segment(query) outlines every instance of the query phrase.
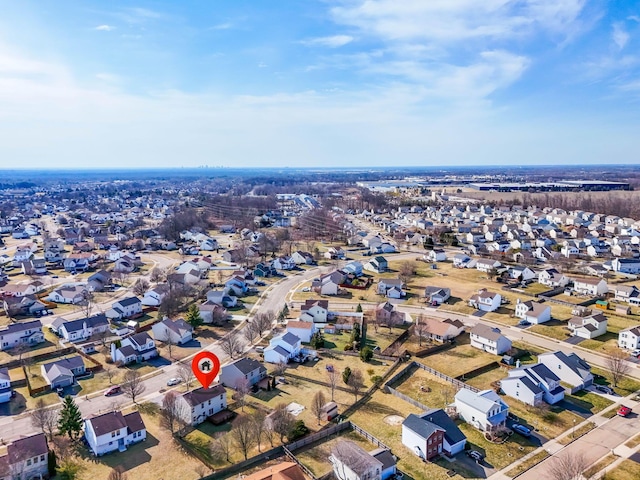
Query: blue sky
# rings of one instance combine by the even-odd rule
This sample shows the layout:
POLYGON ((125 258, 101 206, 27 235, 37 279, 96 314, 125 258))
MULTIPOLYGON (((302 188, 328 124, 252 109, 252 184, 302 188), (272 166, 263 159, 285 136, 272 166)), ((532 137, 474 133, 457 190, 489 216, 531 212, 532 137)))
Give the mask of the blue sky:
POLYGON ((637 163, 640 157, 640 4, 631 1, 543 0, 304 0, 252 1, 243 0, 189 1, 0 1, 0 168, 151 168, 208 166, 336 166, 637 163))

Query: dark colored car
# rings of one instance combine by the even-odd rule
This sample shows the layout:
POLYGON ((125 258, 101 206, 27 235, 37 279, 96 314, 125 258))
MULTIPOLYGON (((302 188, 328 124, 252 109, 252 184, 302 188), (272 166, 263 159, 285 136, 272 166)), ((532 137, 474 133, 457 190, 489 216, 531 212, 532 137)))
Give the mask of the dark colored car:
POLYGON ((517 423, 512 425, 512 430, 521 435, 525 437, 530 437, 532 432, 529 428, 523 425, 517 423))

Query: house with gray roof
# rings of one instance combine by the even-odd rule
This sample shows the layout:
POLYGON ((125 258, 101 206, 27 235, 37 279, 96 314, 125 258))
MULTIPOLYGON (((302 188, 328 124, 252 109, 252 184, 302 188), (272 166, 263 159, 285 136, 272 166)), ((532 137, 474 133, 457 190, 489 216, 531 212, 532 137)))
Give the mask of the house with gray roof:
POLYGON ((451 418, 441 409, 431 409, 420 415, 410 414, 402 424, 402 443, 415 454, 424 459, 429 459, 439 454, 444 454, 451 457, 463 451, 466 444, 466 437, 451 418))
POLYGON ((268 347, 264 351, 264 361, 270 363, 285 363, 299 356, 301 348, 301 339, 297 336, 289 332, 286 332, 272 338, 268 347))
POLYGON ((130 363, 146 361, 159 355, 154 340, 145 332, 141 332, 122 339, 120 348, 116 347, 115 343, 111 343, 111 356, 114 362, 120 362, 125 365, 130 363))
POLYGON ((131 296, 117 301, 113 303, 111 309, 106 312, 106 314, 109 318, 122 319, 132 318, 142 314, 142 302, 137 296, 131 296))
POLYGON ((213 415, 227 408, 227 397, 226 390, 220 383, 206 388, 199 388, 183 394, 177 398, 180 406, 179 411, 179 415, 182 420, 186 424, 193 426, 200 424, 213 415))
POLYGON ((58 329, 58 331, 65 340, 74 342, 86 340, 92 336, 101 333, 107 332, 109 328, 109 322, 105 314, 100 314, 80 319, 63 322, 58 329))
POLYGON ((155 323, 152 327, 153 336, 157 341, 166 342, 170 342, 176 345, 182 345, 192 340, 193 336, 193 327, 182 318, 172 320, 165 316, 162 321, 155 323))
POLYGON ((509 407, 499 396, 494 390, 484 390, 476 392, 466 388, 462 388, 456 393, 454 403, 457 413, 467 423, 482 431, 493 431, 499 427, 504 426, 508 415, 509 407))
POLYGON ((543 353, 538 356, 538 361, 543 364, 560 379, 560 381, 570 385, 570 394, 593 385, 593 377, 590 365, 576 354, 572 353, 568 355, 561 351, 543 353))
POLYGON ((47 383, 53 389, 61 388, 72 385, 75 381, 75 377, 85 373, 85 366, 83 358, 79 355, 73 356, 61 359, 41 365, 41 374, 47 383))
POLYGON ((0 350, 7 350, 15 347, 19 345, 33 345, 44 342, 44 335, 42 331, 42 324, 40 320, 35 320, 33 321, 18 323, 11 323, 1 328, 0 329, 0 350))
POLYGON ((356 443, 345 440, 339 440, 332 449, 329 457, 329 461, 332 465, 334 474, 338 479, 349 480, 382 480, 383 462, 374 457, 356 443))
POLYGON ((142 441, 146 439, 146 428, 143 420, 139 412, 135 411, 124 416, 119 410, 92 417, 84 420, 84 428, 85 438, 89 447, 93 454, 99 456, 116 450, 125 451, 129 445, 142 441))
POLYGON ((560 378, 551 371, 548 367, 539 363, 534 365, 513 369, 508 372, 508 377, 500 381, 502 391, 507 395, 529 405, 536 406, 540 405, 543 401, 549 404, 554 404, 559 402, 564 399, 565 390, 560 384, 560 378))
POLYGON ((18 478, 15 473, 20 472, 20 478, 30 479, 39 478, 46 478, 48 475, 48 464, 47 459, 48 447, 45 435, 42 433, 24 437, 15 440, 7 445, 6 454, 0 456, 0 479, 11 479, 18 478))
POLYGON ((478 323, 470 331, 470 342, 471 346, 495 355, 501 355, 511 349, 512 343, 507 337, 502 334, 500 329, 496 327, 491 327, 487 325, 478 323))
POLYGON ((264 378, 266 377, 267 371, 260 361, 249 358, 241 358, 231 363, 224 365, 220 371, 219 381, 221 385, 235 388, 239 381, 246 380, 250 385, 254 385, 264 378))

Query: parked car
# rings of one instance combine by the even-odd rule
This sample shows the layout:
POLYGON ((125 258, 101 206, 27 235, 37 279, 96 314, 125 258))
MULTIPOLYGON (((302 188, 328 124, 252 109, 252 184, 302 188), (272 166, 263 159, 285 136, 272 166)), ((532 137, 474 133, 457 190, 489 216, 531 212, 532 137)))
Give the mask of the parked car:
POLYGON ((615 394, 614 390, 612 388, 605 385, 596 385, 595 388, 598 391, 607 394, 611 395, 615 394))
POLYGON ((179 378, 175 377, 171 378, 167 381, 167 386, 173 386, 178 385, 181 381, 179 378))
POLYGON ((470 450, 465 453, 469 456, 469 457, 476 461, 476 463, 481 463, 484 459, 484 455, 478 451, 476 450, 470 450))
POLYGON ((532 432, 529 428, 521 424, 512 424, 512 430, 521 435, 525 437, 530 437, 532 432))
POLYGON ((305 287, 300 290, 303 292, 310 292, 311 288, 309 287, 305 287))
POLYGON ((112 386, 105 391, 104 396, 108 396, 115 395, 121 393, 121 386, 119 385, 115 385, 113 386, 112 386))
POLYGON ((638 357, 640 357, 640 349, 636 349, 631 352, 631 355, 637 358, 638 357))
POLYGON ((532 323, 527 320, 522 320, 517 324, 520 326, 530 326, 531 324, 532 323))
POLYGON ((623 417, 627 417, 632 411, 632 408, 623 405, 618 409, 617 414, 618 415, 623 417))

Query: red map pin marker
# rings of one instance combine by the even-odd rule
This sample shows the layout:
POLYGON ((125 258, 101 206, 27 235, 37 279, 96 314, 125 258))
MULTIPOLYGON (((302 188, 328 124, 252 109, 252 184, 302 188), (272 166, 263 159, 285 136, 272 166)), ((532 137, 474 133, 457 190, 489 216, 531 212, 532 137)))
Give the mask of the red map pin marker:
POLYGON ((207 389, 215 379, 219 372, 220 368, 220 360, 214 353, 204 351, 197 354, 192 361, 192 370, 195 376, 204 388, 207 389))

